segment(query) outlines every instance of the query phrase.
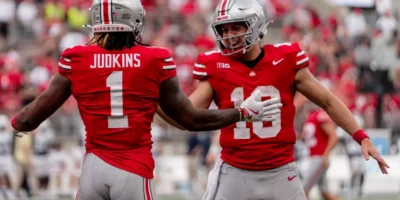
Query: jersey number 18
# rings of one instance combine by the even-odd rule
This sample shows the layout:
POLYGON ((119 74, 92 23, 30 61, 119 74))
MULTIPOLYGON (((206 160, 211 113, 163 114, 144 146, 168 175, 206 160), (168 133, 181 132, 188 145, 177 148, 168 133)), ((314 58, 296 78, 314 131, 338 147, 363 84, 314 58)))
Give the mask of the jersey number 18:
MULTIPOLYGON (((271 126, 264 127, 263 122, 252 122, 253 131, 258 137, 263 138, 270 138, 275 137, 280 132, 281 128, 281 113, 275 115, 275 120, 273 121, 271 126)), ((250 128, 246 128, 246 122, 237 122, 234 131, 234 139, 250 139, 250 128)), ((278 89, 273 86, 258 86, 253 92, 257 90, 261 90, 261 97, 272 97, 270 98, 276 97, 280 99, 280 93, 278 89)), ((231 99, 234 103, 235 107, 239 107, 244 100, 245 99, 244 94, 244 87, 236 87, 231 94, 231 99)), ((256 100, 261 101, 261 98, 256 100)))

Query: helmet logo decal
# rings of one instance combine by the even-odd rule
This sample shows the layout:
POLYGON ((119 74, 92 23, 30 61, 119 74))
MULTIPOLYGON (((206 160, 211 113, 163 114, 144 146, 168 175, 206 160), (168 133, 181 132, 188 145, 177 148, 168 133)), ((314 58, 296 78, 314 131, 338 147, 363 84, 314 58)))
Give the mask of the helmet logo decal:
POLYGON ((101 19, 100 15, 96 15, 95 19, 97 23, 101 23, 101 19))

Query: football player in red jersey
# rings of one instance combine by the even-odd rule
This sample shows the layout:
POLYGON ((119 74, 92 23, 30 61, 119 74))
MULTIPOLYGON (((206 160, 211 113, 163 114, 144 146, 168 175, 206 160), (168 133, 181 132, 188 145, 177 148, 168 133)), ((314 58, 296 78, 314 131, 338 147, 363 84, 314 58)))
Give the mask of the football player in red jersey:
POLYGON ((329 155, 331 151, 338 142, 338 137, 335 130, 336 126, 327 114, 321 109, 317 108, 314 107, 308 115, 304 124, 303 129, 302 136, 305 142, 309 149, 309 155, 307 168, 302 175, 302 179, 304 186, 306 195, 308 198, 308 195, 313 186, 317 183, 320 191, 323 198, 327 200, 334 200, 338 198, 329 192, 328 183, 326 175, 329 165, 329 155))
MULTIPOLYGON (((293 122, 295 111, 293 100, 296 90, 325 110, 336 123, 350 134, 360 143, 366 159, 372 156, 377 160, 383 174, 387 172, 387 164, 381 157, 364 131, 360 128, 347 108, 343 103, 317 81, 308 69, 308 57, 297 43, 287 43, 260 47, 258 43, 266 34, 268 24, 265 19, 263 8, 256 0, 222 0, 216 9, 214 24, 212 24, 220 50, 199 55, 193 71, 195 78, 200 80, 198 87, 190 97, 193 104, 196 108, 208 108, 213 99, 220 109, 233 108, 239 106, 244 99, 249 96, 257 89, 261 91, 261 96, 259 100, 271 98, 279 98, 283 105, 280 112, 274 116, 275 120, 269 123, 263 122, 256 122, 252 123, 240 122, 228 126, 221 129, 220 144, 222 148, 221 159, 210 173, 209 182, 206 193, 203 199, 218 199, 241 200, 248 199, 301 200, 306 199, 301 181, 298 177, 297 167, 294 161, 294 145, 296 138, 293 122)), ((167 121, 178 127, 180 126, 163 116, 167 121)))
POLYGON ((21 132, 31 131, 52 114, 72 95, 76 98, 81 116, 86 128, 86 153, 80 183, 80 191, 76 198, 80 200, 123 199, 140 200, 156 199, 154 195, 153 175, 154 163, 151 151, 152 143, 150 130, 152 121, 158 105, 173 119, 183 125, 186 129, 196 131, 203 131, 221 128, 239 121, 272 121, 271 115, 278 113, 281 105, 277 99, 269 100, 262 102, 257 100, 260 93, 255 94, 240 104, 239 108, 220 110, 195 109, 190 101, 180 89, 177 81, 174 61, 169 50, 155 47, 148 47, 141 45, 141 37, 143 30, 143 23, 145 12, 139 0, 95 0, 92 5, 90 14, 93 25, 94 36, 86 46, 77 46, 64 51, 59 62, 59 74, 54 76, 49 87, 30 104, 22 109, 12 120, 12 125, 17 136, 22 136, 21 132))

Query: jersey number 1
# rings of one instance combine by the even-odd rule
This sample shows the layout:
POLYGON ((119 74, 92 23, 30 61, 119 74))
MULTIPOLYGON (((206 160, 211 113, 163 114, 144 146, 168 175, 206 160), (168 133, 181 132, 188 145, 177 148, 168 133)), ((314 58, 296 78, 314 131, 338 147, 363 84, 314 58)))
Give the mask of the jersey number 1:
MULTIPOLYGON (((264 127, 263 122, 252 122, 253 131, 258 137, 263 138, 270 138, 275 137, 280 132, 281 128, 281 115, 280 113, 275 116, 276 120, 272 122, 272 126, 264 127)), ((237 122, 234 131, 234 139, 250 139, 250 128, 246 127, 247 122, 237 122)), ((280 91, 273 86, 259 86, 253 92, 257 90, 257 89, 261 91, 261 97, 276 97, 280 98, 280 91)), ((239 107, 244 100, 244 91, 243 87, 236 87, 231 94, 231 99, 234 103, 235 107, 239 107)), ((261 101, 261 98, 256 100, 261 101)))
POLYGON ((111 88, 110 89, 110 96, 111 116, 108 116, 108 128, 128 128, 128 116, 123 114, 123 72, 121 71, 113 71, 109 76, 106 81, 107 87, 111 88))

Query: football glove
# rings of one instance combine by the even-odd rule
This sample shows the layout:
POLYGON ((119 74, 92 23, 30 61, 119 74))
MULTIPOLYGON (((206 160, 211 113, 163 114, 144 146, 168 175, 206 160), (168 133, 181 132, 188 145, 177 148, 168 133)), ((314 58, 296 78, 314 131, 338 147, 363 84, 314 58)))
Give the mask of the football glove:
POLYGON ((256 99, 261 99, 261 94, 260 90, 256 90, 253 94, 244 101, 239 107, 239 108, 241 112, 241 117, 240 121, 252 122, 257 121, 263 121, 270 122, 276 120, 276 115, 280 113, 281 111, 280 109, 282 106, 280 99, 275 97, 268 100, 263 101, 259 101, 256 99))

